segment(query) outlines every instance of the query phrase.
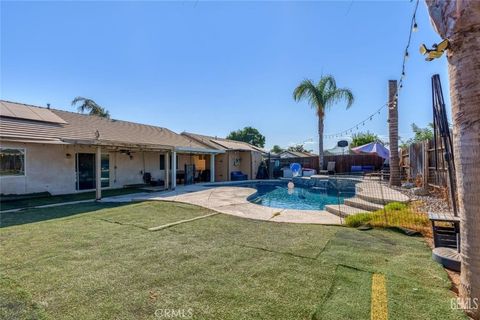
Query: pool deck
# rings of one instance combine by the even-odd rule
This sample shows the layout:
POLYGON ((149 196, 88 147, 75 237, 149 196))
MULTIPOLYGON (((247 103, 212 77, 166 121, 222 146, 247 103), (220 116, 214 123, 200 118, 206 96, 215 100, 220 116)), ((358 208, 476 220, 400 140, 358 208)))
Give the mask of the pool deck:
MULTIPOLYGON (((276 222, 317 224, 336 225, 343 224, 343 216, 360 212, 369 211, 344 205, 328 205, 328 210, 302 210, 274 208, 258 205, 250 202, 246 199, 257 191, 252 188, 239 186, 237 181, 229 183, 209 183, 184 186, 177 186, 176 190, 147 193, 132 194, 105 198, 100 201, 103 202, 161 201, 171 201, 192 204, 200 206, 225 214, 251 219, 276 222), (349 212, 356 208, 356 212, 349 212)), ((371 182, 363 182, 358 185, 357 194, 366 200, 385 203, 393 201, 406 202, 408 198, 394 190, 382 185, 371 182)), ((257 182, 264 182, 270 180, 250 180, 243 183, 249 184, 257 182)))
MULTIPOLYGON (((301 210, 274 208, 253 204, 246 199, 256 192, 256 189, 238 186, 229 186, 226 183, 210 184, 200 184, 185 186, 178 186, 176 190, 151 193, 146 193, 126 195, 104 198, 100 202, 120 202, 143 201, 169 201, 186 203, 201 206, 222 213, 250 219, 278 222, 297 223, 322 224, 335 225, 342 224, 343 220, 341 217, 323 210, 301 210)), ((255 182, 250 179, 249 183, 255 182)))

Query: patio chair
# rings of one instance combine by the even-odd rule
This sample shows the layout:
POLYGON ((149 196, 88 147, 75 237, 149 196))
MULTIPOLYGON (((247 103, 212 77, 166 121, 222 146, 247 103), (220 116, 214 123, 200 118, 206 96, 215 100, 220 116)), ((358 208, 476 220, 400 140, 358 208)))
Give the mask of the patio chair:
POLYGON ((327 164, 327 169, 325 170, 319 170, 319 174, 335 174, 335 166, 336 162, 334 161, 329 161, 327 164))
POLYGON ((249 179, 247 174, 244 174, 240 171, 235 171, 231 172, 231 181, 240 181, 249 179))

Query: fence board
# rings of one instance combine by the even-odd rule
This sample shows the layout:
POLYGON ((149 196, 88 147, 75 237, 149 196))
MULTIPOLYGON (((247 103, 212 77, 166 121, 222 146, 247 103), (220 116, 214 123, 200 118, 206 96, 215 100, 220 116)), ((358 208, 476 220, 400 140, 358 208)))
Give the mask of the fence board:
MULTIPOLYGON (((376 155, 372 154, 358 154, 350 155, 352 154, 344 155, 332 155, 324 156, 324 163, 323 170, 326 170, 328 162, 335 162, 335 169, 336 173, 346 173, 350 172, 352 166, 360 166, 373 165, 376 171, 380 171, 383 165, 384 159, 376 155)), ((304 168, 309 168, 314 169, 318 172, 319 170, 318 157, 301 157, 299 158, 286 158, 280 159, 280 167, 288 166, 292 163, 299 163, 304 168)))
POLYGON ((401 149, 400 155, 401 161, 401 170, 403 175, 409 180, 415 180, 420 174, 423 178, 423 186, 443 187, 447 187, 448 177, 447 164, 444 157, 444 148, 442 139, 437 139, 437 149, 435 149, 435 145, 433 139, 428 141, 411 144, 408 149, 401 149), (435 156, 437 157, 437 161, 435 161, 435 156))

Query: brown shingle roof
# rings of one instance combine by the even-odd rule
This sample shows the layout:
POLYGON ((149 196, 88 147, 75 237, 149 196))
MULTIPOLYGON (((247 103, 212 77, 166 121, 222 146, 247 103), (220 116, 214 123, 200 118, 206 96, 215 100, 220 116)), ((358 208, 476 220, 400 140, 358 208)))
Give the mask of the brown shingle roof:
POLYGON ((194 140, 176 133, 168 129, 156 126, 146 125, 125 121, 110 119, 64 111, 60 110, 50 109, 10 102, 0 101, 2 103, 14 104, 16 108, 28 108, 34 110, 38 109, 43 110, 49 110, 57 116, 64 120, 67 123, 56 123, 15 118, 10 116, 1 115, 0 124, 0 136, 3 138, 15 138, 36 140, 51 139, 74 142, 113 143, 143 145, 145 146, 150 145, 172 147, 182 147, 186 148, 207 149, 204 145, 194 140))
POLYGON ((185 132, 180 133, 184 136, 192 138, 212 148, 220 150, 234 150, 251 151, 264 152, 262 149, 245 142, 215 137, 185 132))

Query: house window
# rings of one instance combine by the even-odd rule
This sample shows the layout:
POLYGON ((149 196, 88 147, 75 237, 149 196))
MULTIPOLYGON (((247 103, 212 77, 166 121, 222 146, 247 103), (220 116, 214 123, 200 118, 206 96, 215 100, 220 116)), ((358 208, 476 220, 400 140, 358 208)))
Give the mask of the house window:
POLYGON ((165 170, 165 154, 160 154, 160 170, 165 170))
POLYGON ((0 176, 20 176, 25 175, 25 149, 9 148, 0 148, 0 176))

